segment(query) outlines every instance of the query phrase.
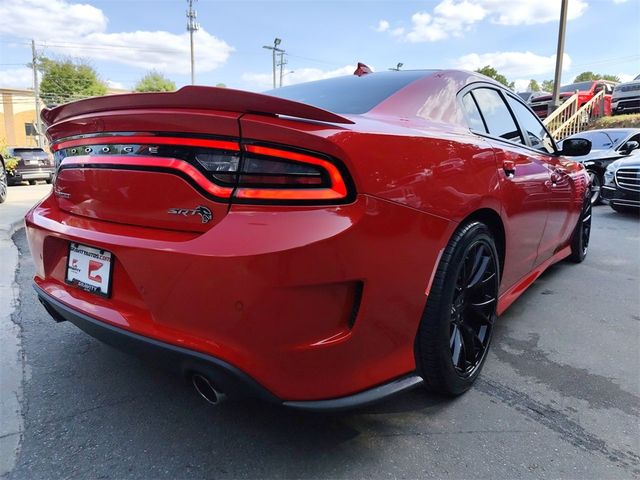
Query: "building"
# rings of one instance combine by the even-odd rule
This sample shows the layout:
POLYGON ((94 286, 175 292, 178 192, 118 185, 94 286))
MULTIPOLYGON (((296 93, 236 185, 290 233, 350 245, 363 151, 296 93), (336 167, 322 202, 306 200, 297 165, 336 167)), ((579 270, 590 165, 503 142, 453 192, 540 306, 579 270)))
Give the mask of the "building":
POLYGON ((0 88, 0 95, 1 99, 0 108, 0 145, 15 146, 37 146, 38 142, 36 126, 35 99, 33 90, 4 88, 0 88))
MULTIPOLYGON (((35 99, 33 89, 22 89, 4 88, 0 87, 0 149, 4 146, 18 146, 22 147, 27 146, 38 146, 38 136, 35 109, 35 99)), ((129 93, 127 90, 108 88, 107 94, 114 94, 129 93)), ((46 139, 43 135, 43 145, 46 145, 46 139)), ((44 108, 42 101, 40 107, 44 108)))

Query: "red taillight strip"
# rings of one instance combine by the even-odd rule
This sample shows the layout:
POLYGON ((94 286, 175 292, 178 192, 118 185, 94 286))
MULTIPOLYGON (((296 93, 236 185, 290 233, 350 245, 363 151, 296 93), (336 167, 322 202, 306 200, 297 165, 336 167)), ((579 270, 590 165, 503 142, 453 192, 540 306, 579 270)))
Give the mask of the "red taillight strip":
POLYGON ((346 198, 347 194, 347 188, 343 176, 334 164, 326 160, 306 154, 257 145, 245 145, 244 147, 247 152, 277 158, 281 158, 320 166, 327 171, 331 182, 331 188, 303 189, 290 189, 266 188, 262 189, 252 188, 238 188, 233 196, 237 198, 254 199, 277 200, 334 200, 346 198))
POLYGON ((51 150, 56 151, 65 148, 71 148, 77 146, 92 145, 115 144, 137 144, 160 145, 188 146, 210 148, 234 151, 240 151, 239 145, 237 142, 221 140, 178 137, 152 136, 111 136, 82 138, 64 141, 52 145, 51 150))
POLYGON ((233 188, 219 186, 213 183, 194 167, 188 163, 181 160, 163 157, 127 156, 108 155, 102 156, 80 156, 66 157, 61 164, 62 169, 71 165, 78 166, 87 166, 89 169, 91 165, 135 166, 168 169, 174 169, 186 175, 209 194, 222 198, 230 198, 233 188))

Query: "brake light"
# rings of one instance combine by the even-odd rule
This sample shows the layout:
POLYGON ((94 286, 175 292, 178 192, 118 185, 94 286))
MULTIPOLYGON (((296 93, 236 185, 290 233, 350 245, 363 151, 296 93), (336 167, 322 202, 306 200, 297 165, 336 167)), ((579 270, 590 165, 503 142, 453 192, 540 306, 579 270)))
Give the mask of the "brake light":
POLYGON ((327 160, 310 155, 281 149, 257 145, 244 145, 245 152, 239 177, 238 186, 233 196, 238 199, 265 200, 278 201, 341 200, 346 199, 348 194, 347 186, 344 178, 337 166, 327 160))
POLYGON ((346 171, 342 166, 323 156, 252 143, 243 144, 233 141, 138 134, 129 135, 116 134, 65 140, 52 146, 58 168, 110 168, 155 169, 175 172, 208 194, 223 199, 233 199, 241 203, 339 203, 348 201, 352 192, 346 171))

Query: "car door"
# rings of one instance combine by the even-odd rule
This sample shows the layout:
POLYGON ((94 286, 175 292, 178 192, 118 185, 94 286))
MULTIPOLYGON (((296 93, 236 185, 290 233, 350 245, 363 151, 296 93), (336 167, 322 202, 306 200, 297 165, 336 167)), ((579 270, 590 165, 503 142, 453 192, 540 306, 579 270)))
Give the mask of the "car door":
POLYGON ((517 120, 526 142, 531 151, 531 155, 536 158, 537 162, 548 170, 550 176, 543 184, 548 193, 548 205, 546 225, 541 239, 535 264, 540 264, 549 258, 567 241, 573 230, 575 221, 571 207, 575 186, 568 170, 564 167, 562 158, 558 156, 553 140, 535 114, 518 99, 513 95, 505 94, 508 103, 517 120))
POLYGON ((462 99, 465 113, 475 104, 481 115, 481 125, 470 126, 475 132, 486 137, 494 150, 499 174, 502 215, 505 225, 506 242, 504 267, 501 287, 503 292, 531 271, 538 255, 538 248, 546 225, 550 193, 547 183, 551 178, 551 172, 538 153, 528 146, 500 89, 492 86, 480 86, 465 94, 462 99))

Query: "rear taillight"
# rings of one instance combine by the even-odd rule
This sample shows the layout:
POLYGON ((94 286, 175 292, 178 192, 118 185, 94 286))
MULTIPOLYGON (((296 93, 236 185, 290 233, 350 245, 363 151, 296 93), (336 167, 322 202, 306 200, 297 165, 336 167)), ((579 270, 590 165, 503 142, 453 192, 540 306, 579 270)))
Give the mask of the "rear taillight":
POLYGON ((352 200, 353 188, 346 169, 338 162, 324 155, 256 143, 240 143, 224 140, 142 135, 119 135, 90 137, 61 141, 52 147, 58 168, 107 167, 143 169, 173 170, 202 190, 215 197, 227 199, 232 198, 239 203, 277 203, 296 204, 345 203, 352 200))

